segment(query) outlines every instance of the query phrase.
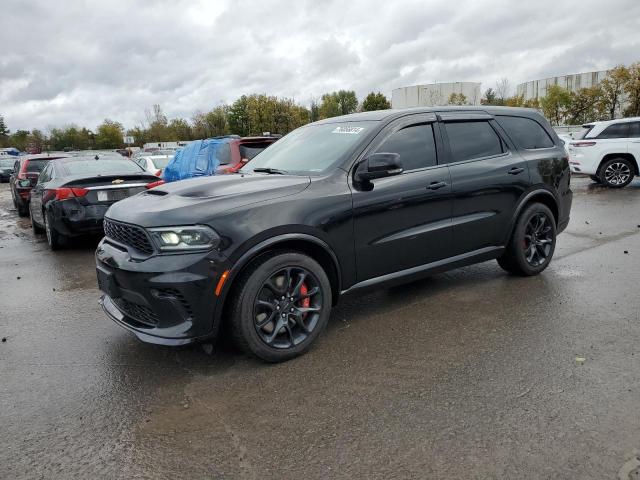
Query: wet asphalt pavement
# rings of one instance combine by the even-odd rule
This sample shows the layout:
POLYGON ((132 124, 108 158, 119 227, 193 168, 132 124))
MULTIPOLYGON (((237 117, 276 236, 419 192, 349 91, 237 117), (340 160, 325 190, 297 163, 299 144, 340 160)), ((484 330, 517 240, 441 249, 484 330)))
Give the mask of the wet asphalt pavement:
POLYGON ((132 335, 105 318, 98 304, 93 255, 97 239, 87 239, 62 252, 51 253, 42 237, 33 237, 28 219, 18 219, 6 184, 0 185, 0 336, 7 339, 0 344, 0 478, 298 479, 333 478, 480 478, 616 478, 621 468, 632 469, 640 441, 640 179, 623 190, 606 190, 583 178, 573 178, 574 200, 571 225, 559 238, 554 261, 541 276, 526 279, 507 276, 494 261, 462 269, 402 287, 346 297, 334 311, 327 331, 310 354, 282 365, 266 365, 242 355, 224 340, 209 354, 200 346, 173 349, 140 343, 132 335))

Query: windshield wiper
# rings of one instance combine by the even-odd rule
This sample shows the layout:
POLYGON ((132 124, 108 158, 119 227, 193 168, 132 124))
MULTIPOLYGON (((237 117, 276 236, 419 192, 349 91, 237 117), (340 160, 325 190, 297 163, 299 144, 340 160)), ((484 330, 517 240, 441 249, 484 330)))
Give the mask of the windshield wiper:
POLYGON ((265 173, 272 174, 279 174, 284 175, 288 173, 284 170, 277 169, 275 168, 259 167, 253 169, 253 172, 265 173))

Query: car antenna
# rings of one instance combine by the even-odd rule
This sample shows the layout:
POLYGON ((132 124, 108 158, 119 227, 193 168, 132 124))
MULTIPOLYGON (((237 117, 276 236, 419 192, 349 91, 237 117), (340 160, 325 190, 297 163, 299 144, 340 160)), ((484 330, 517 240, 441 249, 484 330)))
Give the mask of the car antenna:
POLYGON ((97 155, 95 155, 94 159, 97 160, 99 160, 99 156, 97 155))

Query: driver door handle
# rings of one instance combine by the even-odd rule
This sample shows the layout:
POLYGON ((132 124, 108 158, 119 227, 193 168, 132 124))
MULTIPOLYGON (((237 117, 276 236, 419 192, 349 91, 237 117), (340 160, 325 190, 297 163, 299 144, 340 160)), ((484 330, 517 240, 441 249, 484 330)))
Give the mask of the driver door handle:
POLYGON ((432 190, 436 190, 446 186, 447 185, 446 182, 442 181, 438 182, 432 182, 427 188, 432 190))
POLYGON ((512 175, 516 175, 523 172, 524 170, 524 168, 518 167, 514 167, 507 172, 512 175))

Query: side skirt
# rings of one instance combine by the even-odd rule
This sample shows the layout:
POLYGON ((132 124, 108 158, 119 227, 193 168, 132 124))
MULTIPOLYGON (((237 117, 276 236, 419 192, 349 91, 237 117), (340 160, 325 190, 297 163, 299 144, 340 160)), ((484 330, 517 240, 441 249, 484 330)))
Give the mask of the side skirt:
POLYGON ((341 294, 346 294, 358 290, 391 286, 406 283, 438 273, 473 264, 482 262, 500 257, 505 250, 505 247, 486 247, 484 248, 423 265, 391 273, 359 282, 347 289, 342 291, 341 294))

